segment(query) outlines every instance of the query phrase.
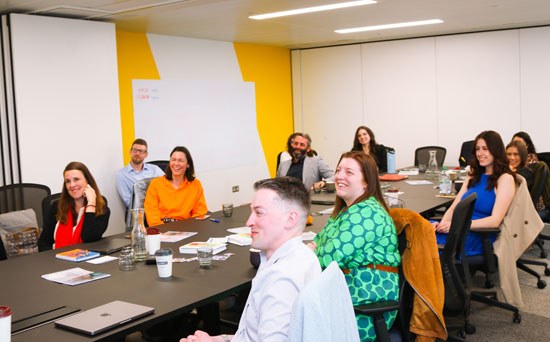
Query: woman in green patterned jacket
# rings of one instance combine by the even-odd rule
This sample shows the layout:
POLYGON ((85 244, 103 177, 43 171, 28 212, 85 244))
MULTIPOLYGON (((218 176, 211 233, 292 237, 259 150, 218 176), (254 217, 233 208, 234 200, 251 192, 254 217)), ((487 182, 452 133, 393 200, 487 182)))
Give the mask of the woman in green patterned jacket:
MULTIPOLYGON (((390 216, 380 188, 376 163, 370 156, 360 152, 347 152, 342 155, 335 173, 336 197, 335 207, 331 217, 323 229, 309 245, 317 255, 323 270, 333 261, 337 262, 344 273, 354 305, 389 300, 398 300, 399 292, 398 280, 399 280, 398 268, 400 260, 397 244, 396 228, 390 216)), ((356 316, 361 341, 374 341, 376 337, 371 317, 356 314, 356 316)), ((385 314, 386 323, 389 328, 396 319, 396 311, 385 314)))

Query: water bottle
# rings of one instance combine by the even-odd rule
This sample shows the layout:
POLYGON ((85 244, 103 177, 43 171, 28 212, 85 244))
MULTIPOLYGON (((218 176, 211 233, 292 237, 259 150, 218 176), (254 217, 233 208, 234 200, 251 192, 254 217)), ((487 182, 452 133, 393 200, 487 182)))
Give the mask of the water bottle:
POLYGON ((387 173, 391 174, 395 174, 397 172, 396 171, 395 150, 392 148, 386 148, 387 154, 387 173))
POLYGON ((443 167, 441 172, 439 174, 439 190, 440 194, 449 195, 451 194, 451 183, 450 176, 448 175, 445 167, 443 167))
POLYGON ((437 179, 438 177, 439 170, 437 162, 437 151, 435 150, 431 150, 430 152, 429 150, 430 156, 430 157, 427 168, 425 173, 425 177, 428 179, 437 179))
POLYGON ((131 211, 134 217, 134 223, 131 236, 132 243, 131 244, 134 253, 134 257, 136 261, 142 261, 147 258, 148 254, 146 247, 146 232, 144 222, 144 211, 143 207, 138 209, 132 209, 131 211))

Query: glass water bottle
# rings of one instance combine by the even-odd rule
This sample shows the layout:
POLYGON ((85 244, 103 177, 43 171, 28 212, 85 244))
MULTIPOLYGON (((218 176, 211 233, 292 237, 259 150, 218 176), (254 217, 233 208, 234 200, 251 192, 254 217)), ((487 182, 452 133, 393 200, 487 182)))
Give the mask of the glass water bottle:
POLYGON ((143 207, 138 209, 131 209, 132 214, 134 218, 134 223, 131 236, 132 238, 132 247, 134 255, 136 261, 142 261, 147 258, 148 254, 146 247, 146 235, 147 235, 144 223, 144 211, 143 207))
POLYGON ((435 150, 430 150, 429 153, 430 153, 430 157, 426 171, 425 176, 428 179, 438 179, 439 171, 438 165, 437 162, 437 151, 435 150))

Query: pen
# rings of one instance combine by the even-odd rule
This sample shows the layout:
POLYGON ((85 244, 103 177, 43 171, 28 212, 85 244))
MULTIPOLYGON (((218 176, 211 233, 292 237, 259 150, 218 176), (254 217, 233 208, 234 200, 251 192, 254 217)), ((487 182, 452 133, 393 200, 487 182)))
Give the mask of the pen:
POLYGON ((208 219, 213 222, 219 223, 221 221, 213 218, 208 219))

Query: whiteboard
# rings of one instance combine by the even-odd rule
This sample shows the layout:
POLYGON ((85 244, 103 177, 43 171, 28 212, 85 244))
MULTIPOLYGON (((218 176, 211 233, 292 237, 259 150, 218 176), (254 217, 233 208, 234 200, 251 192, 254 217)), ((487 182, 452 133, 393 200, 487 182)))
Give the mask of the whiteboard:
POLYGON ((256 123, 255 98, 254 83, 249 82, 196 80, 133 80, 133 92, 135 137, 144 139, 148 142, 149 160, 168 160, 170 153, 175 146, 185 146, 190 150, 194 163, 196 173, 253 165, 260 161, 261 145, 256 123))

